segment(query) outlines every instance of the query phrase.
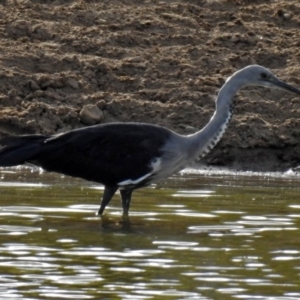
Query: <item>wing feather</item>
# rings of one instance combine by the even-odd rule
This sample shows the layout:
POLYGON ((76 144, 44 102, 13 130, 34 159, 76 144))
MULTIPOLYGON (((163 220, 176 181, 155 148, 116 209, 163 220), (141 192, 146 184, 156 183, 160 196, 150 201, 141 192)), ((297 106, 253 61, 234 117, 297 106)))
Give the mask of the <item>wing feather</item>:
POLYGON ((162 148, 171 133, 168 129, 159 126, 137 123, 112 123, 110 124, 100 125, 72 131, 52 137, 45 141, 43 148, 38 155, 34 158, 35 163, 47 170, 58 172, 110 185, 129 180, 133 181, 141 178, 152 171, 151 161, 162 156, 162 148))

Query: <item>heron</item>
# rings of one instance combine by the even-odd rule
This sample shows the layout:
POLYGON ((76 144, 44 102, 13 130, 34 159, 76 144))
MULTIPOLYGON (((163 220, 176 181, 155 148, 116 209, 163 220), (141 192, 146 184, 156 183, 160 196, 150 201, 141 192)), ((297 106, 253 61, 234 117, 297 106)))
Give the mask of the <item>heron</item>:
POLYGON ((129 122, 118 122, 102 124, 71 130, 63 133, 52 135, 33 134, 27 135, 6 136, 0 139, 0 167, 8 167, 30 163, 48 171, 81 178, 104 185, 104 190, 97 215, 102 215, 115 193, 119 189, 123 210, 123 215, 128 216, 132 194, 134 190, 156 183, 182 170, 192 163, 204 157, 219 141, 224 133, 232 115, 232 98, 242 88, 248 86, 260 86, 272 88, 276 88, 300 95, 300 90, 280 80, 264 67, 257 65, 250 65, 236 72, 226 80, 225 84, 220 89, 216 100, 214 113, 210 120, 204 128, 192 134, 186 135, 179 134, 165 127, 153 124, 129 122))

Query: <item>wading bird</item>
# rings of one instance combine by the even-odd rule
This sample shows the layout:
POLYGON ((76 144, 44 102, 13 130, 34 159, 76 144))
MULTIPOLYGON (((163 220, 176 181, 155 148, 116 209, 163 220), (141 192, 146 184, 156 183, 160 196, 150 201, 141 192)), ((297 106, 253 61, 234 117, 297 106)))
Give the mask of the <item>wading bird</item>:
POLYGON ((201 130, 191 135, 181 135, 161 126, 141 123, 110 123, 82 128, 51 136, 36 135, 11 136, 3 138, 0 142, 3 147, 0 151, 0 166, 5 167, 31 163, 47 170, 81 178, 103 184, 105 188, 98 214, 101 215, 115 193, 119 188, 121 197, 124 215, 128 214, 133 190, 155 183, 181 170, 194 161, 198 160, 208 153, 217 143, 222 136, 231 117, 232 97, 242 88, 246 86, 261 86, 280 89, 300 95, 299 90, 279 80, 267 69, 258 65, 251 65, 238 71, 228 78, 219 92, 216 102, 216 109, 208 124, 201 130))

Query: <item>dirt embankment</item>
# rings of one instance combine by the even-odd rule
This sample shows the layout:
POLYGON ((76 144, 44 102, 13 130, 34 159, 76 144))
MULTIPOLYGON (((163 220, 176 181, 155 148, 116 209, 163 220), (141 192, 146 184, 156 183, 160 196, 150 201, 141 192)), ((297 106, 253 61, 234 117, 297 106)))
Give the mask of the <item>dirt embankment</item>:
MULTIPOLYGON (((182 133, 190 133, 204 126, 209 120, 214 110, 214 100, 218 90, 230 74, 249 64, 260 64, 271 69, 278 77, 291 84, 300 87, 300 4, 299 0, 274 1, 270 0, 168 1, 64 0, 0 0, 0 133, 41 133, 52 134, 91 124, 115 121, 138 121, 161 124, 182 133)), ((231 166, 242 169, 263 170, 279 170, 300 164, 300 98, 278 91, 254 87, 241 91, 235 105, 234 116, 227 131, 218 146, 203 161, 210 164, 231 166)))

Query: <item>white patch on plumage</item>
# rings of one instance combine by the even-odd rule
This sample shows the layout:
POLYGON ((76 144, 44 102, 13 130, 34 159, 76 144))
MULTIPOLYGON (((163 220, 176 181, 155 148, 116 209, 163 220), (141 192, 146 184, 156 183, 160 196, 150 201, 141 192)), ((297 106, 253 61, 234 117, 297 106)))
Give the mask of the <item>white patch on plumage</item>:
POLYGON ((161 169, 161 158, 157 158, 157 157, 151 161, 150 166, 152 169, 152 171, 141 177, 134 180, 130 179, 128 179, 118 183, 116 184, 120 187, 124 187, 128 185, 136 185, 143 181, 144 180, 157 172, 161 169))
POLYGON ((121 182, 117 183, 117 185, 121 187, 129 185, 135 185, 139 183, 148 177, 151 176, 152 173, 149 173, 135 180, 130 180, 132 179, 125 180, 121 182))
POLYGON ((158 172, 161 168, 161 158, 155 157, 157 158, 154 158, 151 162, 152 172, 150 173, 157 173, 157 170, 158 172))

